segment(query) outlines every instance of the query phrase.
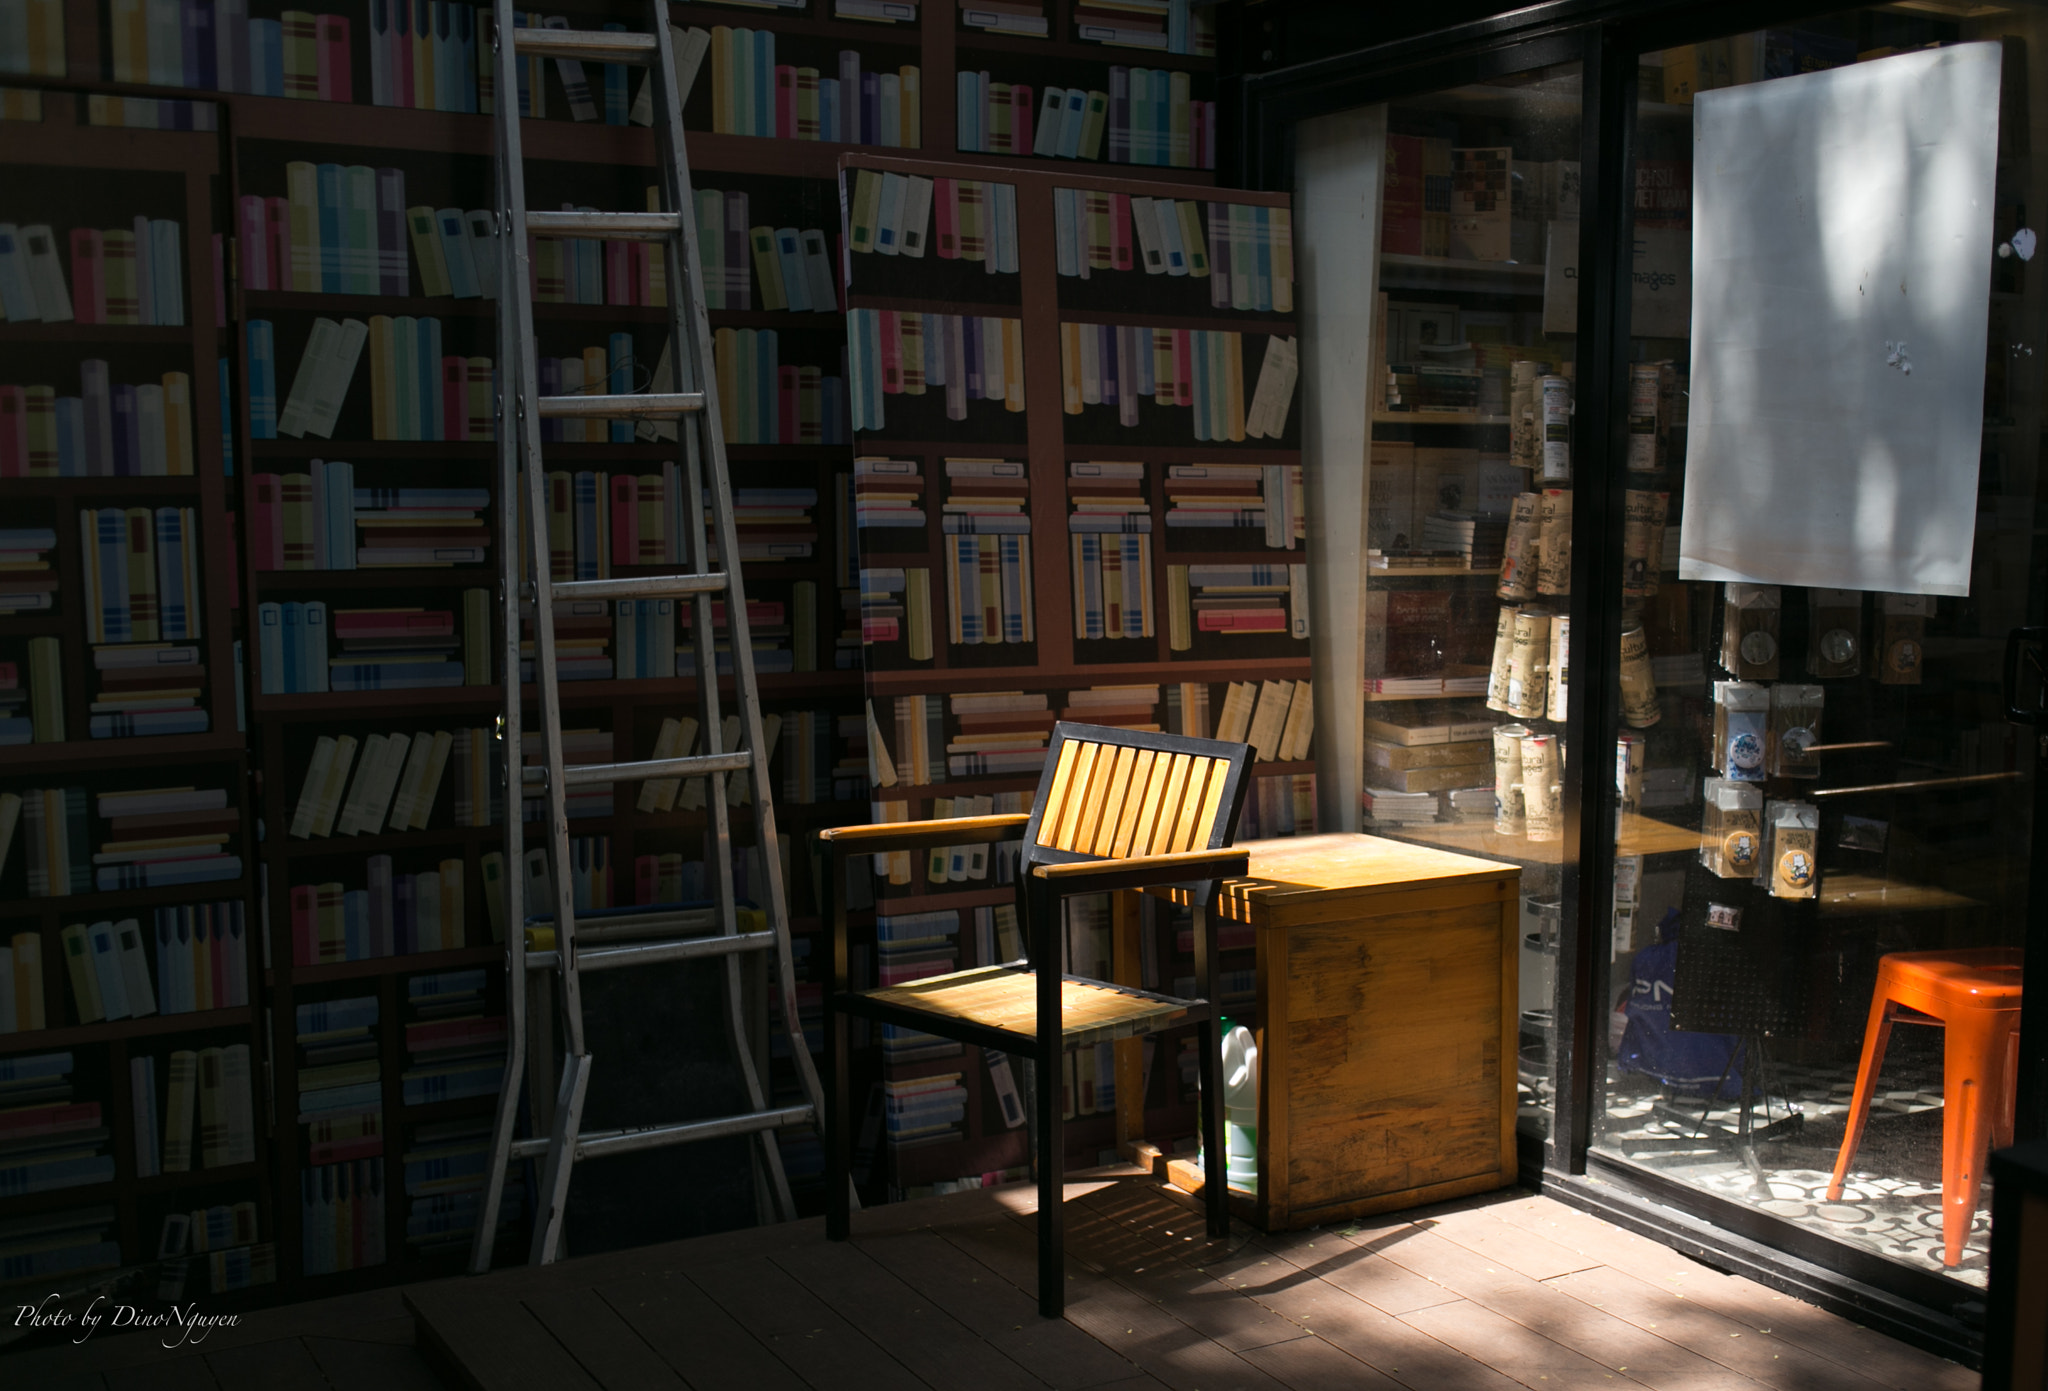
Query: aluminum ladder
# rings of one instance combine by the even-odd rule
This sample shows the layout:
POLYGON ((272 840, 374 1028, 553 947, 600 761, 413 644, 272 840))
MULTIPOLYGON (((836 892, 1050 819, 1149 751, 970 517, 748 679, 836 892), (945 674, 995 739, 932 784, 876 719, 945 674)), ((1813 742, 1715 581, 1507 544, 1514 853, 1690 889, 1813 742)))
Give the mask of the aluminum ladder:
POLYGON ((500 275, 498 431, 501 632, 498 645, 503 692, 507 1056, 470 1268, 489 1270, 508 1168, 544 1155, 543 1177, 533 1200, 532 1263, 550 1262, 561 1254, 563 1216, 573 1164, 578 1160, 735 1135, 756 1137, 761 1168, 785 1219, 796 1215, 773 1129, 805 1121, 822 1129, 824 1099, 798 1016, 787 912, 720 416, 681 115, 676 56, 664 0, 649 0, 650 33, 517 28, 510 0, 496 0, 494 29, 500 275), (585 1133, 580 1123, 593 1063, 585 1039, 580 978, 587 972, 714 957, 724 963, 732 1041, 749 1108, 730 1116, 585 1133), (703 752, 693 756, 593 765, 564 765, 553 608, 561 600, 688 599, 692 605, 703 752), (690 570, 667 575, 565 582, 551 581, 541 421, 566 418, 677 422, 690 570), (528 234, 643 241, 665 248, 673 390, 642 394, 541 396, 537 390, 528 234), (663 212, 542 212, 526 208, 516 64, 530 57, 649 67, 663 212), (575 785, 706 777, 716 904, 602 915, 579 929, 574 905, 565 792, 575 785), (773 953, 790 1047, 806 1101, 771 1107, 751 1051, 739 957, 746 953, 773 953), (766 885, 766 929, 743 930, 735 897, 725 780, 734 773, 751 778, 766 885), (551 1108, 535 1074, 533 1114, 546 1136, 513 1138, 530 1045, 529 984, 545 1007, 547 974, 552 973, 562 1032, 562 1068, 551 1108), (553 902, 528 909, 521 789, 540 787, 553 902), (739 749, 724 750, 711 604, 716 596, 725 606, 740 721, 739 749), (522 768, 521 608, 530 613, 541 765, 522 768), (706 498, 719 564, 715 571, 706 542, 706 498))

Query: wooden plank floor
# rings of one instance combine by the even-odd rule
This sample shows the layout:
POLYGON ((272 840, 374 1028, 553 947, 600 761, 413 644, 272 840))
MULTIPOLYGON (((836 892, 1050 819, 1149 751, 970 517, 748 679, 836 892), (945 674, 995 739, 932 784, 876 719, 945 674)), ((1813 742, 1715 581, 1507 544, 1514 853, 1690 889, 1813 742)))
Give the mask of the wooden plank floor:
POLYGON ((0 1355, 0 1384, 52 1391, 464 1391, 665 1391, 861 1391, 866 1388, 996 1391, 1279 1391, 1574 1391, 1592 1387, 1670 1391, 1975 1391, 1976 1374, 1738 1277, 1722 1274, 1554 1201, 1513 1191, 1330 1229, 1268 1237, 1238 1225, 1228 1241, 1208 1241, 1199 1212, 1142 1175, 1109 1171, 1067 1184, 1069 1317, 1042 1321, 1035 1309, 1034 1191, 1027 1185, 913 1202, 856 1215, 854 1242, 827 1243, 817 1220, 264 1311, 172 1353, 137 1335, 0 1355))
POLYGON ((1067 1186, 1069 1307, 1065 1321, 1042 1321, 1035 1311, 1035 1191, 1028 1185, 914 1202, 857 1215, 852 1243, 828 1243, 815 1220, 407 1289, 422 1349, 453 1386, 509 1391, 525 1388, 876 1389, 1291 1391, 1575 1391, 1596 1386, 1681 1391, 1975 1391, 1977 1374, 1735 1276, 1722 1274, 1554 1201, 1515 1191, 1325 1230, 1268 1237, 1240 1225, 1226 1242, 1207 1240, 1199 1213, 1143 1175, 1107 1172, 1067 1186))

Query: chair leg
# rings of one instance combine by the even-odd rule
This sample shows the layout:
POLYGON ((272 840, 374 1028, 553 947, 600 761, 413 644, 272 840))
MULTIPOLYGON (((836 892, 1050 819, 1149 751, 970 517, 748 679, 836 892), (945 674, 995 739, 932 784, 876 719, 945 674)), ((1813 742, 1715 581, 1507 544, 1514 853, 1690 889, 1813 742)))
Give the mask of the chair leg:
POLYGON ((1062 1053, 1056 1041, 1042 1041, 1035 1054, 1037 1123, 1039 1310, 1044 1318, 1064 1317, 1063 1190, 1062 1053))
POLYGON ((825 1032, 825 1086, 828 1110, 825 1124, 827 1209, 826 1214, 826 1233, 829 1240, 846 1241, 850 1236, 851 1164, 854 1124, 849 1108, 848 1015, 828 1008, 825 1032))
POLYGON ((1043 888, 1033 893, 1027 883, 1026 900, 1035 983, 1036 1099, 1038 1130, 1039 1205, 1038 1218, 1039 1304, 1042 1317, 1062 1318, 1064 1310, 1063 1191, 1064 1144, 1061 1097, 1064 1053, 1062 981, 1063 947, 1060 930, 1060 898, 1043 888))
POLYGON ((1218 1240, 1229 1236, 1228 1155, 1225 1140, 1220 1026, 1214 1015, 1197 1025, 1202 1101, 1202 1141, 1206 1157, 1204 1192, 1209 1236, 1218 1240))
POLYGON ((1951 1019, 1945 1040, 1944 1132, 1942 1222, 1945 1267, 1958 1267, 1978 1208, 1993 1131, 1998 1128, 2007 1090, 2005 1062, 2011 1050, 2008 1012, 1982 1011, 1981 1016, 1951 1019))
POLYGON ((1829 1202, 1841 1201, 1846 1177, 1860 1143, 1887 1045, 1893 1017, 1893 1005, 1885 996, 1881 977, 1874 992, 1854 1094, 1844 1136, 1826 1195, 1829 1202))

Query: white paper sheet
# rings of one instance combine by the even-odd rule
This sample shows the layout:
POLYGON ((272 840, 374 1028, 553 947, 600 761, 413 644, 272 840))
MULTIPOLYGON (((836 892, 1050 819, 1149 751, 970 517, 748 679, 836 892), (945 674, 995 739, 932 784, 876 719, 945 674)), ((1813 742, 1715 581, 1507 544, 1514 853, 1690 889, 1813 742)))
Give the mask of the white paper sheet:
POLYGON ((1692 371, 1680 577, 1945 595, 1968 594, 1982 418, 2001 56, 1997 44, 1968 44, 1698 94, 1695 106, 1692 371))

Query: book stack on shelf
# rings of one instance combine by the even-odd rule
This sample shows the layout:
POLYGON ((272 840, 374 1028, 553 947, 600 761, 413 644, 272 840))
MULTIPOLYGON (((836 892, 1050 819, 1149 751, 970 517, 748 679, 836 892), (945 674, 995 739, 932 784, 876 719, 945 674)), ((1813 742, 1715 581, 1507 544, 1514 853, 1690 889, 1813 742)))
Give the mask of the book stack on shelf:
POLYGON ((25 789, 20 795, 28 896, 33 897, 160 888, 241 878, 242 859, 228 850, 240 830, 240 816, 224 789, 172 788, 103 792, 94 797, 83 787, 25 789), (94 819, 107 824, 95 830, 94 819))
POLYGON ((53 571, 52 556, 58 542, 54 528, 44 526, 0 527, 0 616, 53 611, 60 582, 53 571))
POLYGON ((1153 595, 1152 514, 1144 495, 1144 466, 1142 462, 1076 461, 1069 463, 1068 495, 1074 509, 1069 517, 1075 637, 1089 640, 1154 637, 1157 610, 1153 595))
POLYGON ((258 1204, 252 1200, 165 1214, 160 1230, 157 1250, 159 1277, 156 1293, 159 1299, 179 1299, 190 1293, 220 1294, 275 1283, 277 1276, 275 1243, 260 1240, 261 1222, 258 1204))
POLYGON ((12 1197, 105 1183, 115 1177, 115 1160, 108 1150, 112 1134, 99 1101, 78 1099, 72 1079, 76 1061, 70 1052, 0 1059, 0 1197, 12 1197))
MULTIPOLYGON (((490 1119, 487 1111, 474 1116, 412 1125, 410 1146, 403 1155, 406 1208, 405 1243, 415 1258, 465 1257, 472 1245, 479 1214, 490 1149, 490 1119)), ((500 1199, 499 1240, 508 1239, 524 1216, 525 1184, 523 1172, 516 1169, 508 1175, 500 1199)))
POLYGON ((5 1220, 0 1226, 0 1281, 56 1281, 121 1265, 122 1246, 115 1236, 118 1213, 112 1204, 89 1207, 58 1209, 5 1220))
POLYGON ((64 735, 61 647, 56 636, 31 637, 20 645, 23 660, 0 661, 0 745, 62 742, 64 735))
POLYGON ((1073 9, 1075 37, 1079 42, 1147 49, 1175 54, 1213 57, 1216 49, 1214 11, 1191 0, 1087 0, 1073 9))
POLYGON ((498 254, 495 216, 488 210, 407 205, 405 169, 295 160, 283 164, 285 195, 242 194, 237 205, 238 264, 243 290, 336 294, 405 296, 416 281, 422 297, 495 298, 498 254))
POLYGON ((962 645, 1031 643, 1035 638, 1028 484, 1022 460, 946 458, 947 495, 941 515, 950 642, 962 645))
POLYGON ((485 1014, 486 975, 481 968, 410 977, 406 982, 407 1016, 405 1042, 411 1060, 401 1079, 405 1106, 412 1107, 496 1096, 505 1065, 505 1021, 502 1015, 485 1014))
POLYGON ((316 1275, 380 1264, 385 1256, 382 1139, 383 1087, 378 1035, 379 1002, 376 995, 303 1002, 295 1007, 297 1122, 306 1129, 307 1161, 299 1170, 301 1273, 316 1275))

